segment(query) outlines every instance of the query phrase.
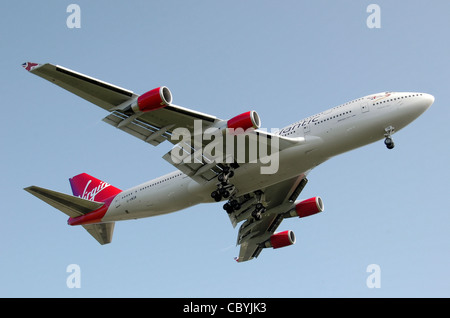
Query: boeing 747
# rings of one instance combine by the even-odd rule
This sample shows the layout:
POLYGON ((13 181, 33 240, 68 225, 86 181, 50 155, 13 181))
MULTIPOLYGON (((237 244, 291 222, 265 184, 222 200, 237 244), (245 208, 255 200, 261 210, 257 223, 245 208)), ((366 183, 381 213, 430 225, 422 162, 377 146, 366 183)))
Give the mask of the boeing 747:
POLYGON ((172 149, 162 157, 178 170, 127 190, 121 190, 84 172, 70 179, 73 196, 35 186, 24 188, 30 193, 68 215, 68 225, 81 225, 101 244, 111 243, 115 221, 143 218, 174 212, 202 203, 222 202, 233 226, 240 224, 237 241, 240 248, 238 262, 247 261, 257 257, 264 248, 281 248, 295 243, 295 234, 291 231, 275 232, 285 218, 298 217, 302 218, 324 211, 323 200, 318 196, 304 200, 297 200, 308 181, 307 176, 311 170, 333 157, 365 145, 382 140, 388 149, 394 149, 393 134, 411 123, 430 107, 435 100, 431 94, 415 92, 383 92, 364 96, 298 121, 282 129, 269 131, 261 128, 261 121, 256 111, 249 111, 226 120, 173 104, 171 91, 164 85, 140 95, 125 89, 57 65, 30 63, 22 64, 26 70, 55 84, 106 110, 108 114, 103 121, 153 146, 157 146, 165 141, 173 144, 172 149))

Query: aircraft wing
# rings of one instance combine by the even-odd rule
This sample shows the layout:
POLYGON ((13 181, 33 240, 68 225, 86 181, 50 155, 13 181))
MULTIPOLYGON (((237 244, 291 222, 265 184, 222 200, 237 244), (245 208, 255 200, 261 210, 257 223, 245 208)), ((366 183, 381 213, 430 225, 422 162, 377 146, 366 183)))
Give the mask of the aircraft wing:
MULTIPOLYGON (((214 116, 172 104, 170 91, 166 88, 170 97, 165 105, 148 111, 136 111, 136 104, 141 100, 145 99, 149 92, 139 95, 131 91, 69 69, 64 67, 48 63, 42 64, 27 62, 22 65, 26 70, 51 82, 110 112, 103 120, 107 123, 140 139, 147 143, 155 146, 167 140, 176 146, 183 160, 173 161, 173 152, 169 151, 163 158, 178 169, 198 182, 208 182, 222 172, 223 168, 222 162, 231 163, 236 162, 236 153, 221 152, 213 157, 203 151, 208 144, 215 139, 207 140, 202 137, 204 132, 211 128, 221 131, 226 129, 228 121, 220 119, 214 116), (190 134, 190 140, 172 138, 174 130, 180 127, 190 134)), ((293 139, 258 130, 254 130, 246 135, 251 138, 260 140, 264 139, 267 143, 276 138, 279 151, 305 141, 303 138, 293 139)))
POLYGON ((255 205, 255 198, 250 198, 245 202, 242 203, 242 208, 234 212, 229 215, 232 222, 233 226, 242 221, 244 221, 240 227, 237 240, 237 245, 241 245, 239 256, 237 259, 238 262, 248 261, 258 256, 278 227, 284 219, 293 216, 290 212, 295 208, 296 199, 303 189, 308 181, 305 173, 261 190, 258 195, 263 196, 257 199, 263 203, 266 209, 259 220, 255 219, 252 215, 255 205))
POLYGON ((112 108, 138 96, 131 91, 91 77, 57 65, 53 65, 48 63, 42 64, 28 62, 21 65, 26 69, 26 70, 53 83, 106 110, 110 110, 112 108))
POLYGON ((159 109, 154 110, 137 114, 131 111, 131 106, 140 96, 134 92, 80 73, 61 66, 48 63, 42 64, 27 62, 22 65, 26 70, 51 82, 112 113, 102 120, 152 145, 156 145, 170 138, 170 133, 176 128, 181 127, 186 128, 193 132, 194 124, 194 120, 201 120, 204 128, 206 128, 219 121, 216 117, 182 107, 171 104, 159 109))

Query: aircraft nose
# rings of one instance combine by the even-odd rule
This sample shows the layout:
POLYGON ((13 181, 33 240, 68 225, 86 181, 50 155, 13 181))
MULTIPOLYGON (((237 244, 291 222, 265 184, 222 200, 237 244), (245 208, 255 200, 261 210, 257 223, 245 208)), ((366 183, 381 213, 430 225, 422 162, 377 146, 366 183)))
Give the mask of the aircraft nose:
POLYGON ((410 104, 410 108, 411 114, 415 113, 415 116, 419 116, 423 113, 433 104, 434 100, 435 100, 433 95, 425 93, 416 93, 415 101, 413 99, 412 104, 410 104))
POLYGON ((423 94, 422 96, 424 105, 426 108, 427 109, 433 104, 435 99, 433 95, 424 93, 423 94))
POLYGON ((417 118, 427 110, 433 103, 435 99, 433 95, 425 93, 406 93, 405 103, 400 106, 400 109, 404 110, 404 114, 408 116, 413 119, 417 118))

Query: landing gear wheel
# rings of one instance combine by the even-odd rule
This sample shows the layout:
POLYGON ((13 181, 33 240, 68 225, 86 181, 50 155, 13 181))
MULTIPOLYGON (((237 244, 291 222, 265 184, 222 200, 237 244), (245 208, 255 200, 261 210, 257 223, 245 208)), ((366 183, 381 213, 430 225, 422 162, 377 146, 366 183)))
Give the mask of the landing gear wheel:
POLYGON ((231 214, 234 210, 232 206, 229 202, 228 202, 224 204, 223 209, 229 214, 231 214))
POLYGON ((389 149, 393 149, 395 145, 391 137, 386 137, 385 141, 384 142, 387 148, 389 149))
POLYGON ((219 189, 219 191, 220 195, 224 198, 228 198, 230 196, 230 192, 226 189, 223 188, 219 189))
POLYGON ((230 184, 229 179, 235 174, 230 166, 224 166, 221 173, 217 176, 217 180, 219 181, 216 186, 217 186, 216 190, 211 193, 211 197, 215 199, 216 202, 218 202, 223 198, 228 198, 232 196, 235 192, 236 190, 234 186, 235 185, 230 184))
POLYGON ((257 221, 261 219, 262 218, 262 214, 266 211, 266 209, 262 203, 258 203, 255 205, 255 209, 252 213, 252 217, 257 221))
POLYGON ((235 211, 240 209, 241 208, 241 204, 236 200, 234 200, 236 199, 232 200, 229 202, 231 206, 235 211))
POLYGON ((385 140, 384 142, 387 148, 389 149, 393 149, 394 147, 394 142, 392 138, 392 134, 394 133, 395 129, 393 126, 389 126, 385 128, 385 132, 386 132, 384 136, 385 136, 385 140))
POLYGON ((252 213, 252 217, 257 221, 261 219, 262 218, 261 213, 259 210, 254 210, 252 213))
POLYGON ((223 170, 222 171, 218 176, 219 183, 220 182, 227 182, 228 184, 228 180, 234 176, 234 171, 228 166, 224 166, 223 170))
POLYGON ((241 205, 238 200, 231 198, 228 202, 223 205, 223 209, 229 214, 230 214, 241 209, 241 205))
POLYGON ((222 195, 218 192, 220 191, 214 191, 211 193, 211 197, 217 202, 218 202, 222 199, 222 195))

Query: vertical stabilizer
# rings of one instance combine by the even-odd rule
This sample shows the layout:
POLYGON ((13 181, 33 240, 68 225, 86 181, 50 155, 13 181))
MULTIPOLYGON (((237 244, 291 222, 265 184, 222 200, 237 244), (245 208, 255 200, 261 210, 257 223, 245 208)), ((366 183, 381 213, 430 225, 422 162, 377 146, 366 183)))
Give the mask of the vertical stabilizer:
POLYGON ((82 173, 69 179, 72 189, 73 195, 80 198, 87 200, 99 202, 103 202, 109 198, 116 195, 121 192, 121 190, 107 183, 89 175, 85 173, 82 173))

